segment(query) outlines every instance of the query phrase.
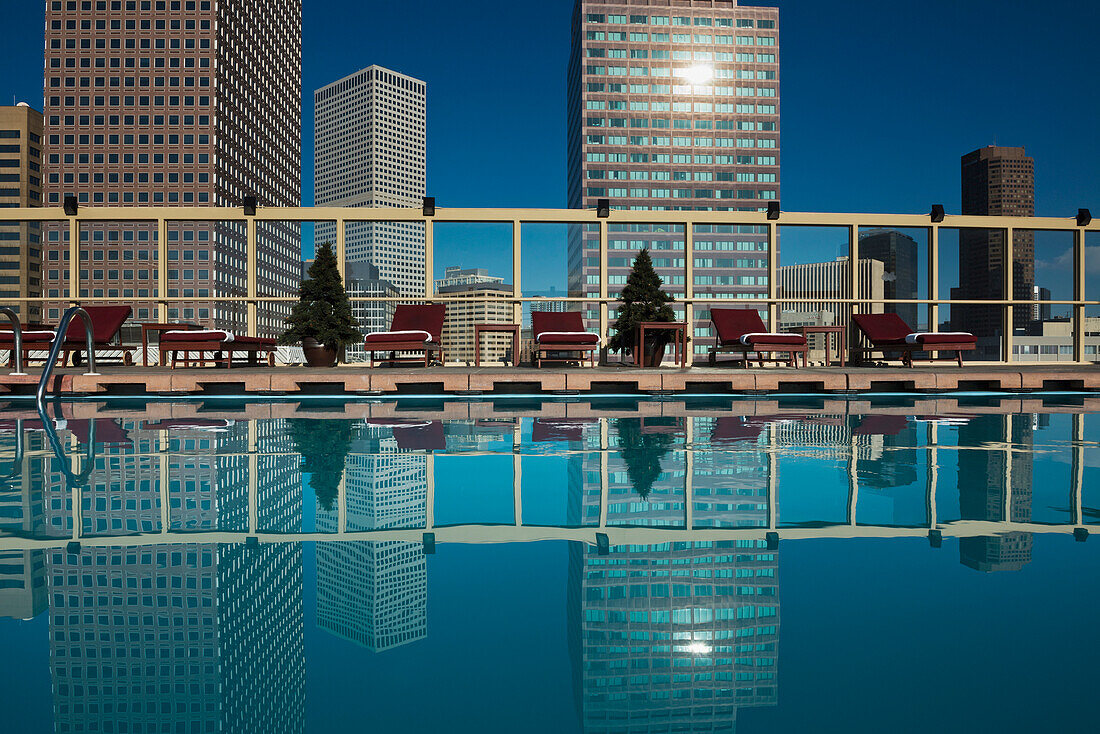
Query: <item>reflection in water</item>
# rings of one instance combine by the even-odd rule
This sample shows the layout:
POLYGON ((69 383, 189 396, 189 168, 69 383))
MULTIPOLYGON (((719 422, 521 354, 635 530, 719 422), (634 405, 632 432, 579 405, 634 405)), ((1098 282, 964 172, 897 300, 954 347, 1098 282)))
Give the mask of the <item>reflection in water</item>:
MULTIPOLYGON (((96 427, 96 453, 87 484, 72 489, 41 430, 26 430, 15 470, 0 486, 0 616, 28 620, 49 609, 49 658, 56 731, 303 731, 305 724, 304 544, 296 542, 245 542, 249 538, 288 540, 308 529, 330 539, 316 544, 316 627, 379 655, 411 654, 428 635, 428 566, 421 532, 432 532, 453 542, 570 537, 568 556, 567 625, 578 719, 584 732, 734 731, 740 708, 778 706, 779 605, 778 550, 764 538, 769 531, 793 538, 839 535, 922 535, 932 528, 957 533, 961 563, 982 572, 1020 570, 1032 561, 1033 531, 1033 479, 1044 461, 1071 468, 1072 486, 1053 496, 1063 520, 1049 530, 1064 532, 1091 516, 1081 493, 1086 446, 1081 415, 1055 422, 1047 415, 885 411, 846 414, 844 404, 817 411, 745 404, 742 416, 704 410, 639 417, 636 405, 621 413, 523 418, 488 415, 444 422, 433 415, 339 420, 254 420, 216 417, 112 419, 96 427), (471 524, 454 528, 435 525, 435 483, 443 478, 460 491, 471 524), (502 528, 473 497, 496 496, 502 482, 516 502, 515 536, 493 535, 502 528), (561 511, 558 527, 523 528, 524 503, 546 496, 561 511), (463 476, 439 477, 436 467, 443 453, 450 468, 463 476), (536 469, 549 457, 561 475, 536 469)), ((78 455, 91 432, 69 431, 65 444, 78 455)))

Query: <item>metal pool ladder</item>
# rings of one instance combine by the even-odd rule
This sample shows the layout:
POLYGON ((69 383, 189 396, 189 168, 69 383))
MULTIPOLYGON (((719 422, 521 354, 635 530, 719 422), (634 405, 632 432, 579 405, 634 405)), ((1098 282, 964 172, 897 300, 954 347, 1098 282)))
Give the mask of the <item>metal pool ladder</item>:
MULTIPOLYGON (((66 340, 68 328, 74 316, 80 315, 85 328, 86 348, 88 359, 88 371, 85 376, 97 376, 96 367, 92 321, 88 313, 82 307, 74 306, 67 309, 60 322, 38 385, 36 395, 37 404, 41 409, 44 404, 45 396, 49 380, 55 367, 61 350, 66 340)), ((20 342, 16 341, 16 347, 21 356, 20 342)))

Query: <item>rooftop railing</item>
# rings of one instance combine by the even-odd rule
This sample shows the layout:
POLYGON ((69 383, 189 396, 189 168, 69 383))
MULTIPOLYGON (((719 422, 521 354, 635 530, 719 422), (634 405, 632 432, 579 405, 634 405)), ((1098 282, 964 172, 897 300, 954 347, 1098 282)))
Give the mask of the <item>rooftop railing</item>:
MULTIPOLYGON (((1100 289, 1087 293, 1086 275, 1100 254, 1092 255, 1086 239, 1100 232, 1100 226, 1084 213, 1076 218, 880 214, 782 213, 707 211, 609 211, 559 209, 440 209, 430 212, 417 208, 260 207, 252 214, 240 208, 198 207, 80 207, 73 215, 58 207, 0 209, 0 221, 64 222, 67 227, 68 273, 62 296, 6 299, 9 303, 65 303, 75 305, 104 302, 155 305, 159 319, 167 322, 171 305, 211 302, 245 305, 244 329, 253 336, 260 331, 257 315, 261 304, 288 304, 297 300, 294 296, 260 293, 257 224, 336 222, 335 250, 342 270, 347 262, 347 225, 366 222, 417 223, 424 225, 424 293, 407 293, 399 297, 355 297, 355 302, 376 303, 471 301, 464 295, 436 295, 433 282, 436 270, 435 227, 442 224, 503 224, 512 226, 512 303, 515 322, 521 322, 524 304, 560 302, 585 306, 598 313, 598 331, 606 340, 615 299, 609 276, 609 234, 615 226, 664 225, 676 228, 684 239, 683 280, 681 303, 686 321, 695 324, 698 311, 715 306, 755 306, 767 315, 770 329, 779 329, 783 307, 809 303, 842 309, 842 318, 869 310, 906 306, 926 309, 928 330, 939 328, 942 311, 956 307, 981 306, 999 309, 1001 327, 994 333, 979 336, 995 337, 1001 363, 1019 361, 1014 351, 1019 324, 1014 324, 1014 314, 1022 308, 1063 307, 1069 315, 1073 362, 1096 361, 1086 357, 1086 313, 1100 307, 1100 289), (780 228, 839 228, 846 231, 848 262, 860 262, 860 233, 870 228, 926 232, 920 288, 926 298, 862 298, 861 268, 847 268, 847 283, 840 284, 841 297, 783 294, 779 283, 780 228), (1017 233, 1060 232, 1072 236, 1069 258, 1072 296, 1040 300, 944 292, 945 254, 940 235, 947 230, 998 233, 1002 242, 1017 243, 1017 233), (243 295, 169 296, 169 225, 202 222, 235 223, 244 228, 245 291, 243 295), (82 296, 81 227, 111 223, 144 223, 156 227, 156 293, 144 297, 82 296), (598 288, 552 298, 533 296, 525 292, 523 226, 540 224, 587 225, 598 238, 598 288), (693 245, 699 229, 717 226, 752 226, 767 240, 767 291, 733 299, 718 297, 695 284, 698 252, 693 245)), ((1015 280, 1028 255, 1001 244, 998 292, 1018 295, 1015 280)))

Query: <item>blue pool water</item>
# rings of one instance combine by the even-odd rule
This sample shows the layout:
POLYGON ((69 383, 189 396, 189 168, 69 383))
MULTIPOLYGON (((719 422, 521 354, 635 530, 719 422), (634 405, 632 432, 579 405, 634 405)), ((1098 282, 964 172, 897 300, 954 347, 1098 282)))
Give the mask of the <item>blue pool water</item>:
POLYGON ((1067 727, 1091 731, 1100 541, 1083 533, 1100 522, 1100 425, 1091 397, 1040 398, 691 400, 392 401, 287 404, 74 402, 50 407, 47 420, 17 404, 0 413, 0 578, 2 728, 15 732, 608 732, 1030 732, 1067 727))

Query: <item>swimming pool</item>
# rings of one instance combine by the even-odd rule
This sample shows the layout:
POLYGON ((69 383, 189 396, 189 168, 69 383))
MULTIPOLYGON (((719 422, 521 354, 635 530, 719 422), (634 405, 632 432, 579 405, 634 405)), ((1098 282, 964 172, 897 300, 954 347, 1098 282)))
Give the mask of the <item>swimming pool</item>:
POLYGON ((47 421, 18 403, 0 414, 0 641, 5 729, 12 731, 198 732, 449 731, 646 732, 715 731, 1026 731, 1087 724, 1092 660, 1100 639, 1094 623, 1100 553, 1086 531, 1099 521, 1100 422, 1091 397, 1046 395, 871 398, 468 400, 81 402, 50 405, 47 421))

